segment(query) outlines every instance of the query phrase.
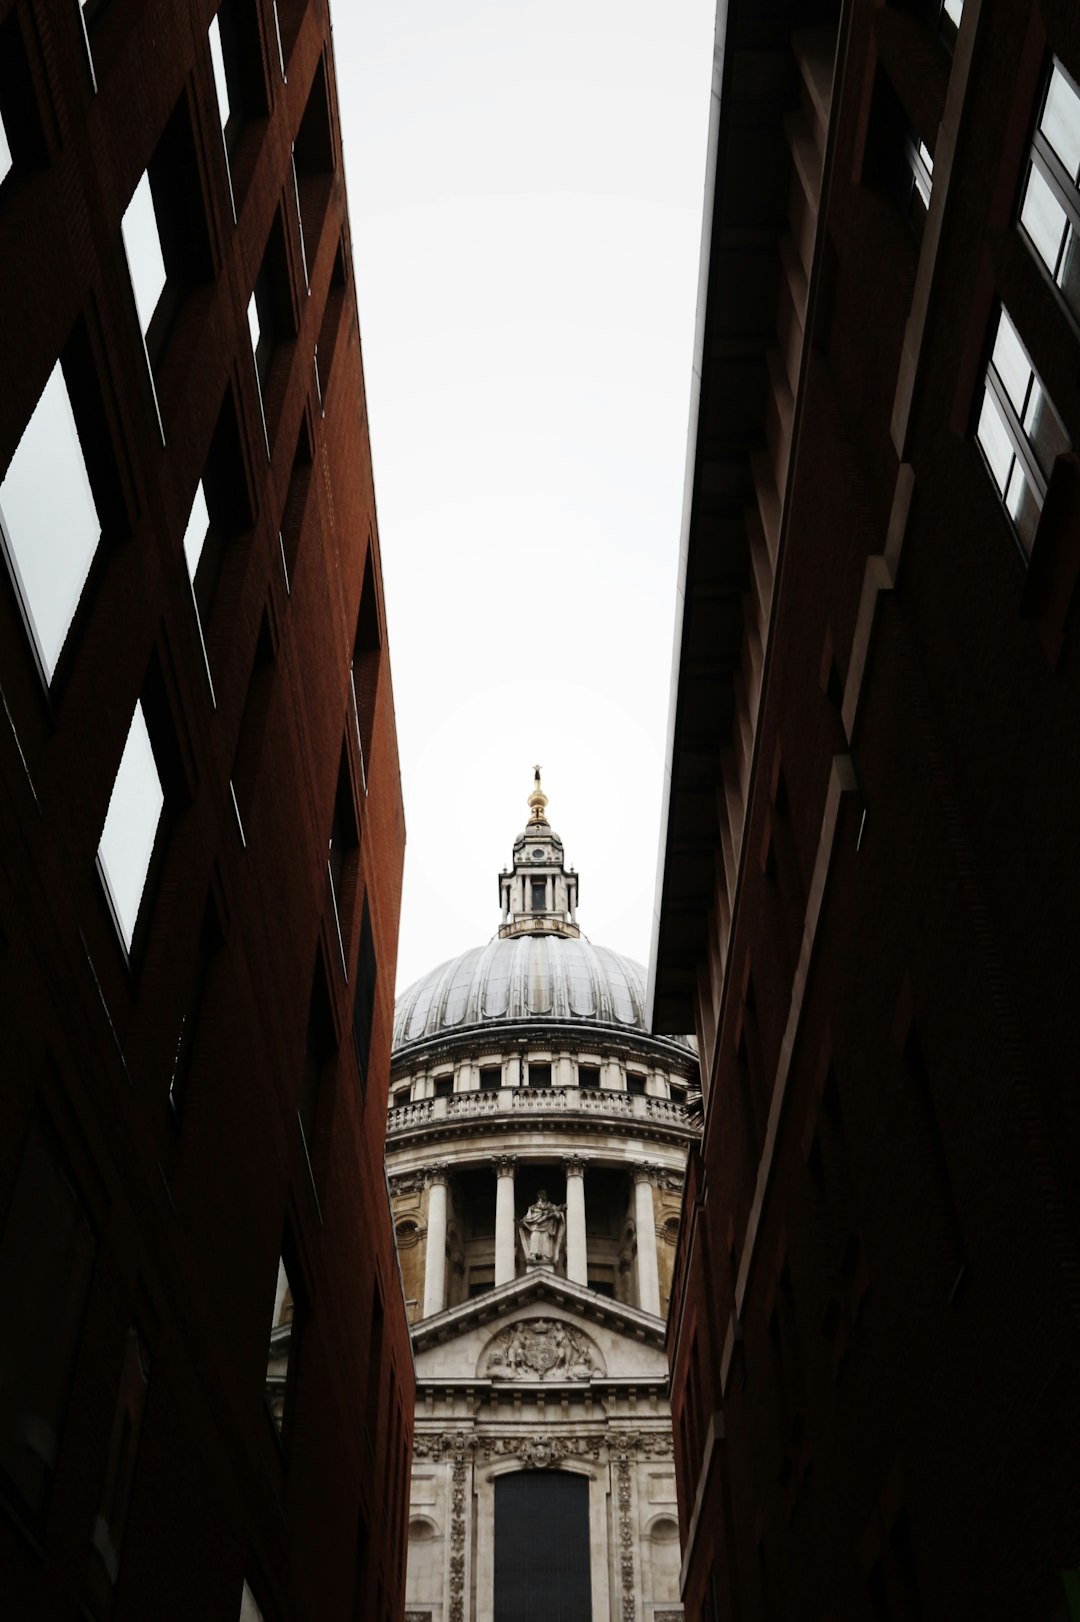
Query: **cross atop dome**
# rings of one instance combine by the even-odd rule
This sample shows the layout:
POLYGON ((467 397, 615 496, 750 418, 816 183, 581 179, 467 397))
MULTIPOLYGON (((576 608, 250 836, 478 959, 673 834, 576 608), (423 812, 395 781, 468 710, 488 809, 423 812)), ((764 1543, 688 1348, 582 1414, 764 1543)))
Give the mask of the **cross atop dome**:
POLYGON ((527 800, 531 813, 525 829, 514 841, 512 868, 503 870, 499 877, 502 918, 499 931, 500 938, 528 934, 555 934, 576 939, 581 934, 576 921, 578 882, 577 874, 565 865, 562 841, 549 824, 546 812, 548 797, 541 787, 541 767, 534 766, 534 787, 527 800))

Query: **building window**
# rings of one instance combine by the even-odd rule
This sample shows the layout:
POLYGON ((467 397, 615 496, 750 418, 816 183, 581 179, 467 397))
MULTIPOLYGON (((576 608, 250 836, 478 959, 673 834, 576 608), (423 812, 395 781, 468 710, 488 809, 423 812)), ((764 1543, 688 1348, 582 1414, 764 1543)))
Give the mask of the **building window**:
POLYGON ((145 340, 165 289, 167 278, 148 170, 143 172, 121 221, 121 231, 130 280, 143 336, 145 340))
POLYGON ((381 652, 381 640, 370 538, 369 534, 369 549, 364 573, 350 675, 354 718, 360 755, 362 788, 366 795, 371 765, 371 754, 381 652))
POLYGON ((89 1223, 44 1121, 34 1117, 26 1139, 0 1247, 0 1485, 35 1528, 41 1529, 60 1449, 60 1442, 94 1265, 96 1245, 89 1223))
POLYGON ((991 357, 987 367, 984 391, 975 436, 1024 552, 1030 555, 1054 462, 1069 447, 1068 437, 1031 363, 1005 308, 1001 308, 991 357))
POLYGON ((283 1254, 279 1259, 269 1339, 266 1375, 266 1401, 278 1435, 286 1442, 295 1400, 295 1386, 301 1313, 294 1283, 295 1266, 291 1271, 283 1254))
POLYGON ((390 1103, 392 1108, 398 1108, 408 1104, 411 1100, 411 1082, 392 1090, 390 1103))
POLYGON ((102 526, 84 458, 64 368, 56 362, 0 485, 0 524, 6 558, 46 682, 50 683, 98 548, 102 526))
POLYGON ((600 1071, 598 1067, 579 1065, 578 1070, 578 1080, 580 1088, 591 1089, 598 1089, 600 1085, 600 1071))
POLYGON ((343 751, 340 766, 328 847, 327 867, 330 884, 331 899, 342 964, 348 978, 347 945, 352 917, 348 894, 355 889, 354 883, 358 840, 347 754, 343 751))
POLYGON ((550 1088, 552 1084, 552 1067, 550 1063, 542 1064, 529 1062, 528 1067, 528 1086, 533 1087, 550 1088))
POLYGON ((362 1091, 366 1091, 366 1082, 370 1052, 371 1032, 377 976, 377 967, 367 897, 364 899, 353 1011, 353 1039, 362 1091))
POLYGON ((531 911, 546 911, 546 893, 547 889, 546 880, 533 878, 531 882, 531 911))
POLYGON ((479 1090, 488 1092, 500 1090, 502 1084, 502 1074, 501 1067, 481 1067, 479 1074, 479 1090))
POLYGON ((251 0, 223 0, 207 31, 226 160, 227 174, 234 220, 237 198, 241 200, 253 168, 258 146, 256 130, 269 111, 263 61, 263 51, 257 5, 251 0))
POLYGON ((1080 320, 1080 257, 1077 252, 1077 238, 1080 231, 1080 92, 1059 61, 1053 61, 1032 146, 1019 219, 1032 248, 1046 268, 1072 314, 1080 320))
POLYGON ((91 1540, 92 1552, 85 1607, 91 1616, 105 1618, 111 1613, 112 1591, 116 1583, 134 1482, 135 1470, 150 1374, 149 1356, 137 1329, 133 1325, 128 1331, 117 1403, 114 1414, 105 1479, 91 1540))
POLYGON ((895 200, 902 216, 917 241, 921 241, 929 208, 933 175, 933 159, 930 150, 914 129, 906 111, 887 73, 879 67, 874 85, 865 171, 865 179, 882 184, 895 200))
POLYGON ((316 1132, 319 1122, 319 1099, 323 1079, 336 1051, 333 1017, 321 950, 318 949, 310 999, 301 1073, 301 1083, 297 1111, 310 1175, 315 1186, 316 1132))
POLYGON ((672 1081, 669 1084, 669 1096, 672 1102, 677 1104, 681 1107, 685 1108, 687 1103, 688 1089, 686 1085, 672 1081))
POLYGON ((265 1622, 264 1614, 258 1605, 246 1580, 243 1585, 238 1622, 265 1622))
POLYGON ((434 1084, 434 1096, 437 1098, 444 1098, 452 1095, 454 1088, 454 1079, 453 1075, 436 1077, 434 1084))
POLYGON ((636 1096, 644 1096, 646 1092, 646 1075, 628 1072, 626 1078, 626 1087, 629 1094, 636 1096))
POLYGON ((136 705, 110 799, 98 849, 98 860, 118 930, 130 952, 165 802, 164 792, 141 701, 136 705))

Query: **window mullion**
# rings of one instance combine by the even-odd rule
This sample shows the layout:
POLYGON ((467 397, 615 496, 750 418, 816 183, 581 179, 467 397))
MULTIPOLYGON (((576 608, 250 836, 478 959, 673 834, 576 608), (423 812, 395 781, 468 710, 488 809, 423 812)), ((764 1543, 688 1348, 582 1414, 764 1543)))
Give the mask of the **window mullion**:
POLYGON ((1026 476, 1039 495, 1040 503, 1044 500, 1047 488, 1046 479, 1036 459, 1027 434, 1007 392, 992 362, 987 368, 986 383, 998 406, 1015 452, 1022 465, 1026 476))
POLYGON ((1031 152, 1032 163, 1037 166, 1048 183, 1076 231, 1080 234, 1080 192, 1042 131, 1036 131, 1031 152))

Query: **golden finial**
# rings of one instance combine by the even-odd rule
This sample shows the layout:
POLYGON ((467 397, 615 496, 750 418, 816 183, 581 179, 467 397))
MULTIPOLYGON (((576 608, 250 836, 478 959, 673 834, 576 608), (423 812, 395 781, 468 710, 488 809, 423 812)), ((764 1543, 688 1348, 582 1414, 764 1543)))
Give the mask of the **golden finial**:
POLYGON ((531 809, 529 823, 546 823, 545 809, 548 802, 548 798, 541 788, 541 767, 537 764, 534 768, 534 788, 528 799, 528 803, 531 809))

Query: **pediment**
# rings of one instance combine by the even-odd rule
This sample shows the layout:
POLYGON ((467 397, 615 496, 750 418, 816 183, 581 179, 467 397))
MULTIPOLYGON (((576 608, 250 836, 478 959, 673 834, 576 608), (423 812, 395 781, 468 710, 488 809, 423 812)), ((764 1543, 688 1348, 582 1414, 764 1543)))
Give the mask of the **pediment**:
POLYGON ((464 1380, 500 1386, 579 1386, 598 1381, 667 1381, 663 1320, 607 1299, 554 1274, 538 1272, 507 1284, 414 1326, 413 1339, 418 1381, 464 1380))

